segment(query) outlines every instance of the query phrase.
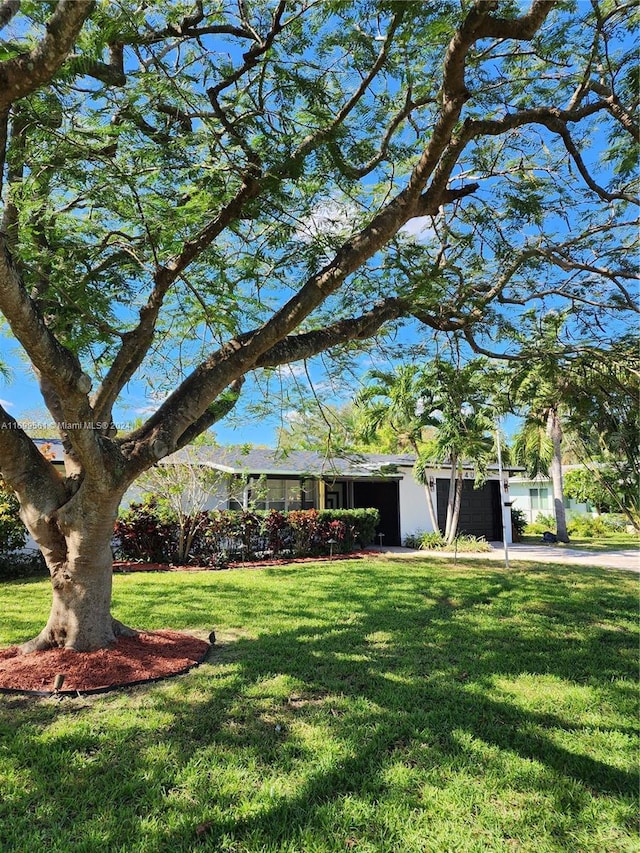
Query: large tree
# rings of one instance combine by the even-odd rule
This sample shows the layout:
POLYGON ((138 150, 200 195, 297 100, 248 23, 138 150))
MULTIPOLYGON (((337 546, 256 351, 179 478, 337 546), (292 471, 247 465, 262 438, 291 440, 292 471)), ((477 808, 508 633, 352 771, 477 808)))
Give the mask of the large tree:
POLYGON ((512 2, 434 3, 259 0, 217 3, 62 0, 55 3, 0 3, 0 151, 4 211, 0 247, 0 310, 27 357, 65 445, 65 476, 61 477, 12 416, 0 408, 0 472, 19 497, 23 519, 52 572, 53 602, 47 625, 25 650, 62 646, 83 650, 107 646, 127 629, 111 617, 111 531, 118 505, 129 484, 158 460, 189 443, 232 409, 247 375, 339 347, 349 349, 398 318, 410 316, 430 330, 461 330, 477 348, 486 344, 490 323, 505 323, 504 309, 551 296, 595 314, 630 309, 628 244, 632 143, 639 135, 632 116, 635 54, 630 28, 634 9, 625 3, 558 4, 552 0, 533 0, 527 10, 512 2), (148 377, 161 364, 165 365, 164 397, 141 427, 119 436, 113 425, 118 400, 130 382, 148 377))

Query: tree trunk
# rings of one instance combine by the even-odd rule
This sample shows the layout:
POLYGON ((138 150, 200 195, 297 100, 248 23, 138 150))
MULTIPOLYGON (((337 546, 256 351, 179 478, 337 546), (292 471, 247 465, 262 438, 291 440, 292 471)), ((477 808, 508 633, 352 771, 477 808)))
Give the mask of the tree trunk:
POLYGON ((448 543, 453 518, 456 493, 457 465, 457 455, 452 453, 450 460, 451 467, 447 506, 447 510, 444 537, 448 543))
POLYGON ((433 501, 433 494, 427 478, 427 483, 425 483, 424 487, 429 517, 433 532, 438 532, 438 523, 433 501))
POLYGON ((552 408, 548 413, 547 422, 547 434, 553 444, 553 453, 550 465, 550 471, 553 491, 554 509, 556 522, 557 536, 560 542, 569 543, 569 538, 566 523, 566 515, 564 503, 562 460, 562 448, 563 434, 561 422, 556 409, 552 408))
POLYGON ((446 538, 447 544, 452 544, 456 537, 458 528, 459 519, 463 486, 463 473, 461 469, 457 474, 455 482, 455 496, 451 520, 446 538))
POLYGON ((42 552, 51 575, 53 596, 50 614, 46 625, 39 635, 21 646, 20 650, 24 653, 58 647, 70 648, 79 651, 90 651, 107 647, 115 643, 118 635, 132 636, 136 633, 111 617, 112 560, 111 541, 118 502, 110 496, 91 494, 80 500, 78 492, 51 520, 39 519, 40 525, 27 524, 42 552))

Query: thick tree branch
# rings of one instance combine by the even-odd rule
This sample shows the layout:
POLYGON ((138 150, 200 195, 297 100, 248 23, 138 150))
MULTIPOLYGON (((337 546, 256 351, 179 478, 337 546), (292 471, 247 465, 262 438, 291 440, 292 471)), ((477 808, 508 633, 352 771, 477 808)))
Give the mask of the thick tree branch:
MULTIPOLYGON (((202 415, 210 401, 216 398, 231 379, 240 377, 254 366, 260 357, 288 335, 353 273, 391 239, 404 224, 425 206, 436 209, 445 202, 446 181, 457 160, 448 149, 463 106, 469 96, 464 83, 464 67, 469 50, 477 38, 493 36, 492 20, 487 13, 496 3, 482 3, 474 7, 450 42, 444 66, 443 104, 430 140, 413 170, 407 186, 373 218, 369 225, 342 246, 333 259, 316 274, 310 277, 295 295, 260 328, 229 342, 188 376, 134 437, 146 443, 150 461, 173 451, 178 437, 202 415), (436 169, 438 180, 424 193, 428 181, 436 169), (439 161, 447 151, 444 165, 439 161)), ((533 4, 520 29, 517 19, 510 23, 519 37, 530 38, 554 4, 540 1, 533 4)), ((505 25, 498 19, 495 30, 503 34, 505 25)), ((457 150, 467 139, 461 139, 455 146, 457 150)))
POLYGON ((53 14, 46 24, 47 32, 41 41, 31 52, 0 62, 0 110, 4 109, 51 79, 67 57, 77 36, 94 5, 93 0, 59 0, 53 14))
POLYGON ((81 55, 69 56, 68 65, 69 70, 80 75, 85 75, 98 80, 112 87, 122 87, 126 85, 126 76, 124 70, 123 44, 118 43, 109 46, 110 61, 108 64, 97 60, 93 60, 81 55))
POLYGON ((636 142, 640 142, 640 128, 629 113, 622 104, 617 96, 607 87, 597 81, 590 81, 588 88, 595 93, 604 98, 607 104, 610 112, 620 123, 636 142))
POLYGON ((21 506, 20 516, 46 557, 64 558, 66 547, 64 540, 53 519, 57 510, 69 497, 63 480, 50 461, 46 459, 15 419, 0 406, 0 476, 17 495, 21 506))
POLYGON ((309 358, 333 347, 356 340, 362 340, 370 337, 386 323, 409 313, 411 309, 409 300, 391 297, 376 305, 368 312, 358 317, 343 319, 318 330, 288 336, 267 350, 255 363, 255 368, 269 368, 309 358))
POLYGON ((119 393, 140 366, 153 340, 157 319, 165 297, 171 286, 192 261, 201 254, 228 225, 238 217, 244 205, 259 194, 260 182, 249 173, 233 199, 191 240, 185 242, 181 252, 165 265, 157 270, 154 279, 154 287, 146 305, 141 309, 139 322, 135 329, 123 334, 123 343, 93 400, 96 421, 110 421, 112 407, 119 393))
POLYGON ((60 406, 53 415, 62 416, 65 423, 73 426, 65 430, 73 447, 86 470, 98 478, 105 474, 96 434, 93 429, 94 416, 87 397, 92 383, 90 378, 84 373, 76 356, 59 342, 47 327, 34 301, 27 293, 14 267, 4 236, 0 234, 0 310, 7 320, 13 334, 22 345, 36 370, 47 382, 60 406))
POLYGON ((18 12, 21 4, 21 0, 4 0, 0 6, 0 29, 4 28, 18 12))
POLYGON ((245 377, 241 377, 230 385, 222 395, 208 407, 204 414, 186 430, 178 440, 176 449, 180 449, 188 445, 209 428, 229 414, 238 402, 245 377))

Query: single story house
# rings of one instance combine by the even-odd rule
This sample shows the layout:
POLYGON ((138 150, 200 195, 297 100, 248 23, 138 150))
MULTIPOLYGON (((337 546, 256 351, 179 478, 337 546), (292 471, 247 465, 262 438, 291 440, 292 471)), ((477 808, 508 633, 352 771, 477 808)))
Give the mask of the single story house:
MULTIPOLYGON (((206 504, 205 509, 234 509, 250 507, 286 511, 298 509, 340 509, 374 507, 380 511, 380 521, 376 535, 378 543, 390 546, 400 545, 408 535, 432 530, 424 487, 416 482, 413 476, 414 456, 355 453, 348 456, 330 457, 314 451, 281 451, 244 446, 219 447, 199 446, 180 451, 161 461, 162 465, 186 463, 200 465, 219 473, 206 504)), ((497 466, 490 466, 484 485, 475 489, 473 465, 464 466, 463 491, 458 532, 483 537, 490 541, 502 541, 504 528, 508 542, 512 542, 509 472, 506 468, 501 481, 497 466)), ((440 529, 444 530, 451 467, 445 465, 430 472, 429 485, 440 529)), ((123 505, 140 499, 144 489, 135 484, 124 497, 123 505)), ((62 462, 60 441, 39 441, 48 444, 62 462)))
MULTIPOLYGON (((523 511, 527 523, 534 523, 539 515, 554 515, 553 487, 550 478, 541 476, 533 478, 520 474, 510 478, 509 487, 513 508, 523 511)), ((565 495, 564 503, 568 518, 575 515, 584 514, 594 514, 594 508, 589 504, 579 502, 565 495)), ((565 470, 581 466, 563 466, 565 470)))
MULTIPOLYGON (((400 545, 408 535, 431 529, 424 486, 417 483, 412 475, 415 456, 357 453, 333 458, 315 451, 280 451, 250 447, 209 447, 203 446, 179 452, 163 460, 163 464, 191 460, 225 474, 215 494, 211 494, 207 507, 221 509, 253 506, 258 509, 338 509, 374 507, 380 511, 380 522, 377 533, 378 541, 386 545, 400 545)), ((473 466, 465 466, 459 532, 485 537, 490 541, 502 540, 504 516, 507 541, 511 542, 511 521, 508 506, 508 473, 504 473, 502 483, 496 466, 490 468, 486 481, 482 487, 475 489, 473 466)), ((446 465, 433 470, 429 483, 440 529, 444 529, 450 474, 450 468, 446 465)))

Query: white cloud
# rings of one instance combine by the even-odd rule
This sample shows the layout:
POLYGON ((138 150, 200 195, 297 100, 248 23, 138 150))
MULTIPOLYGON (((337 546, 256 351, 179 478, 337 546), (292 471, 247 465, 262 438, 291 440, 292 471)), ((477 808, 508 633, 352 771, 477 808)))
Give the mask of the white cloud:
POLYGON ((436 233, 432 225, 432 218, 430 217, 417 217, 410 220, 400 229, 399 233, 414 239, 417 242, 424 243, 431 242, 436 235, 436 233))
POLYGON ((311 214, 305 223, 300 225, 297 232, 298 238, 304 242, 310 242, 318 236, 337 237, 347 238, 353 231, 353 226, 356 216, 356 209, 354 205, 333 200, 329 200, 319 204, 311 214))
POLYGON ((11 401, 0 399, 0 405, 1 405, 5 408, 11 408, 15 406, 15 405, 16 404, 11 401))

